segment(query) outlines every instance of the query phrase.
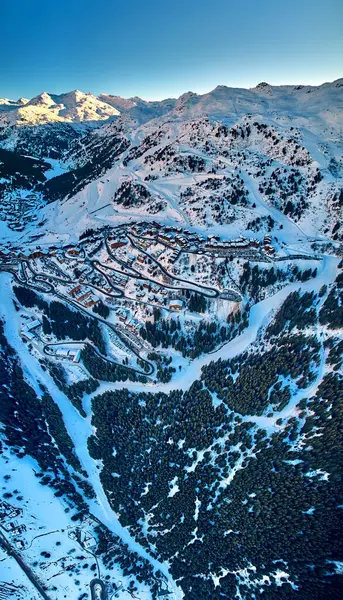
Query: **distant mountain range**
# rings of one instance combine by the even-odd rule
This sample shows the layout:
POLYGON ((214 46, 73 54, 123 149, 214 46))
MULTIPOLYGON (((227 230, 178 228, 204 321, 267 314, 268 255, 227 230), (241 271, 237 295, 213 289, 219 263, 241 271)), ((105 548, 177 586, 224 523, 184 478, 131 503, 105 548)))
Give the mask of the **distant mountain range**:
POLYGON ((44 92, 30 100, 22 98, 17 101, 2 100, 0 116, 0 219, 7 221, 12 214, 11 228, 19 231, 33 220, 48 222, 50 230, 56 230, 56 207, 45 206, 57 201, 64 207, 59 216, 58 232, 81 231, 97 219, 97 210, 105 205, 109 217, 120 214, 122 219, 141 218, 153 215, 163 221, 170 219, 207 229, 220 226, 233 234, 238 231, 243 235, 259 231, 261 235, 270 229, 270 221, 258 211, 258 203, 271 215, 277 210, 292 218, 307 235, 341 239, 340 213, 343 202, 343 79, 317 86, 272 86, 264 82, 249 90, 219 86, 203 96, 189 91, 178 98, 152 102, 135 97, 129 99, 103 94, 96 96, 78 91, 57 95, 44 92), (13 209, 29 192, 31 199, 21 218, 13 217, 13 209))
POLYGON ((325 83, 319 86, 272 86, 264 82, 251 89, 233 88, 220 85, 208 93, 201 95, 188 91, 177 99, 168 99, 160 101, 145 101, 138 97, 126 99, 119 96, 104 94, 97 96, 77 90, 58 95, 44 92, 30 99, 22 98, 16 100, 0 99, 0 128, 16 125, 38 125, 50 123, 87 123, 107 120, 121 115, 127 116, 139 123, 167 114, 174 118, 189 116, 220 116, 231 114, 238 115, 278 110, 288 114, 290 110, 301 113, 304 111, 313 113, 320 112, 320 118, 329 121, 334 120, 342 106, 342 96, 343 78, 330 83, 325 83))

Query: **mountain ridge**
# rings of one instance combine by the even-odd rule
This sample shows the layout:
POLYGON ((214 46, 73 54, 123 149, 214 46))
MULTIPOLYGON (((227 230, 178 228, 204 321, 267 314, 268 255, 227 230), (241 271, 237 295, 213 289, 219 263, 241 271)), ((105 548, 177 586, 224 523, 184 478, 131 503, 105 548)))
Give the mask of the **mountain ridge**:
POLYGON ((208 92, 200 94, 190 91, 184 93, 177 98, 168 98, 161 100, 145 100, 137 96, 126 98, 116 95, 102 93, 97 96, 89 92, 85 93, 77 89, 60 94, 49 93, 45 91, 29 99, 22 98, 15 100, 4 98, 0 100, 0 127, 19 125, 38 125, 53 122, 61 122, 78 123, 94 121, 103 121, 114 117, 130 115, 140 123, 167 114, 186 112, 197 106, 198 113, 204 114, 217 111, 233 110, 232 101, 243 103, 245 110, 254 109, 254 102, 261 108, 261 97, 267 97, 272 102, 279 102, 282 96, 286 95, 288 100, 300 100, 309 106, 309 95, 316 94, 321 96, 327 92, 334 96, 336 91, 343 87, 343 77, 332 82, 326 82, 318 86, 306 85, 284 85, 276 86, 262 82, 251 88, 236 88, 220 84, 208 92))

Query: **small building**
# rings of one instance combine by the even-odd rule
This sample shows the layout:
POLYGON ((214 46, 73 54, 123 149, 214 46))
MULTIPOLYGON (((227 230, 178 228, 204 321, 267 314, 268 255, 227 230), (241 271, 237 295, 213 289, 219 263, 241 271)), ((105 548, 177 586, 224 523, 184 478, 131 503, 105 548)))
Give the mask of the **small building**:
POLYGON ((111 244, 111 249, 117 249, 122 247, 126 245, 128 243, 124 241, 117 241, 111 244))
POLYGON ((79 285, 77 285, 68 291, 68 295, 72 296, 74 295, 81 290, 81 286, 79 285))
POLYGON ((66 358, 70 358, 69 354, 69 350, 65 348, 58 348, 56 351, 56 356, 66 358))
POLYGON ((29 322, 26 327, 27 330, 30 331, 34 329, 35 329, 41 325, 41 322, 39 320, 36 320, 29 322))
POLYGON ((35 338, 35 334, 34 333, 27 330, 27 328, 24 328, 22 331, 22 335, 27 341, 31 341, 35 338))
POLYGON ((169 304, 169 309, 179 311, 181 311, 183 307, 183 302, 180 300, 171 300, 169 304))
POLYGON ((81 350, 79 349, 72 349, 74 350, 69 350, 68 358, 69 357, 75 363, 79 363, 81 354, 81 350))

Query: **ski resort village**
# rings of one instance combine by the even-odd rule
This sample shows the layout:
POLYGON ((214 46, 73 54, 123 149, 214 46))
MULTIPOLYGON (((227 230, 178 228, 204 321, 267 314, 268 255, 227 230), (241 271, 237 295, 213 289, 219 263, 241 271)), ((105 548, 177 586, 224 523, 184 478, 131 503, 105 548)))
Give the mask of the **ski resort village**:
POLYGON ((268 234, 262 240, 241 238, 225 241, 213 235, 206 238, 191 231, 152 222, 109 229, 100 232, 86 231, 78 245, 43 247, 23 250, 5 247, 0 250, 0 268, 13 273, 16 283, 14 290, 19 301, 25 308, 20 314, 20 336, 36 357, 52 367, 62 363, 69 372, 74 363, 77 376, 87 371, 81 358, 96 353, 99 359, 143 375, 171 378, 176 363, 179 370, 188 365, 187 357, 195 358, 205 350, 198 345, 210 343, 210 350, 228 340, 244 323, 251 299, 245 297, 242 288, 248 283, 245 279, 249 266, 256 275, 258 288, 258 266, 262 264, 275 288, 282 287, 282 282, 294 279, 303 280, 315 276, 321 258, 315 254, 294 254, 284 243, 280 244, 268 234), (46 314, 47 305, 41 304, 34 290, 62 302, 59 306, 88 326, 90 317, 100 340, 90 338, 84 343, 82 333, 76 328, 76 338, 67 329, 65 339, 61 340, 58 324, 51 325, 50 319, 57 322, 59 317, 46 314), (153 350, 158 345, 158 335, 161 335, 162 347, 178 350, 174 357, 168 352, 159 356, 155 365, 151 362, 153 350), (169 364, 162 368, 161 360, 169 364))

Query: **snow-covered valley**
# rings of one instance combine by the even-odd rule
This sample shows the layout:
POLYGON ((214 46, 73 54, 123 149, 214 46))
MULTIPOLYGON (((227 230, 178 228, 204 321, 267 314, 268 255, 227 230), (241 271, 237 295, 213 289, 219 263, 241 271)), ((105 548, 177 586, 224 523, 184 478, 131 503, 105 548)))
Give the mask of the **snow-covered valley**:
POLYGON ((249 90, 219 87, 204 95, 188 93, 177 99, 155 102, 76 92, 57 95, 44 93, 30 100, 2 101, 0 116, 0 283, 2 295, 0 307, 0 434, 2 493, 0 500, 0 598, 53 600, 158 599, 238 598, 248 600, 338 598, 341 581, 338 565, 343 561, 337 532, 342 524, 343 322, 343 117, 342 108, 342 79, 316 87, 259 85, 249 90))

